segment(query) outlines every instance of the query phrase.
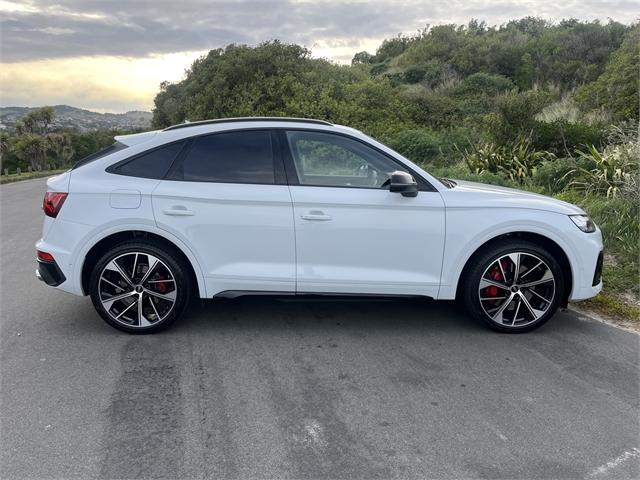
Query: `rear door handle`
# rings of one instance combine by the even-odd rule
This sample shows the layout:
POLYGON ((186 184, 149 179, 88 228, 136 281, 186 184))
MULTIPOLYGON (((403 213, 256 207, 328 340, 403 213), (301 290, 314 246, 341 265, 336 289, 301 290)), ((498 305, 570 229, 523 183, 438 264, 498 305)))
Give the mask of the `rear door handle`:
POLYGON ((176 216, 191 216, 195 215, 195 211, 189 210, 183 206, 174 206, 168 209, 164 209, 163 212, 165 215, 176 216))
POLYGON ((332 219, 333 218, 329 215, 324 214, 324 212, 316 210, 314 210, 302 215, 301 214, 301 218, 305 220, 314 221, 328 221, 332 219))

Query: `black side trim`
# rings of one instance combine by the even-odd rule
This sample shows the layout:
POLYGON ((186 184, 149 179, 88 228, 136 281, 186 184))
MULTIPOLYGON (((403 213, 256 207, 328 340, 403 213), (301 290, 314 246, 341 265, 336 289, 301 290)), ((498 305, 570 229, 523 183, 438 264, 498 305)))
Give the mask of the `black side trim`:
POLYGON ((41 280, 50 286, 56 287, 63 283, 66 279, 66 278, 58 266, 56 262, 47 262, 37 259, 38 268, 38 272, 41 280))
POLYGON ((600 251, 597 261, 594 275, 593 280, 592 286, 595 286, 599 284, 601 280, 603 265, 603 251, 600 251))

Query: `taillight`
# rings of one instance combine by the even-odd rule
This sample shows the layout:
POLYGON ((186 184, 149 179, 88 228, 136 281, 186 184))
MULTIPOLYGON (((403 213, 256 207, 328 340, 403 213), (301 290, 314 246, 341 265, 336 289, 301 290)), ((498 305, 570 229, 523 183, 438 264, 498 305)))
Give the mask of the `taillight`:
POLYGON ((43 204, 43 209, 46 215, 53 218, 56 218, 64 202, 67 197, 68 193, 56 192, 46 192, 44 197, 43 204))

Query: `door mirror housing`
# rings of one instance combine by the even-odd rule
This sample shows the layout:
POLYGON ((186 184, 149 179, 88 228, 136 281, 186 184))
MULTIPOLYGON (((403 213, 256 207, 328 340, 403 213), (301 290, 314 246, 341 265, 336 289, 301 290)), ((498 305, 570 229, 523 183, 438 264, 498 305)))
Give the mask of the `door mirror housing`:
POLYGON ((391 175, 390 180, 389 191, 399 193, 406 197, 416 197, 418 194, 418 185, 414 178, 408 173, 401 171, 394 171, 391 175))

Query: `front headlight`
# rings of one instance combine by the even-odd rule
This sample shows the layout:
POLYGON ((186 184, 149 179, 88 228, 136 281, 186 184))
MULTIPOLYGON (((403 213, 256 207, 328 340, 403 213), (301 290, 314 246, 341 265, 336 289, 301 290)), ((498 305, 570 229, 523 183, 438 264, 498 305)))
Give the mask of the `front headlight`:
POLYGON ((582 231, 586 233, 590 233, 595 232, 596 226, 594 222, 586 215, 579 214, 581 215, 569 215, 574 224, 582 231))

